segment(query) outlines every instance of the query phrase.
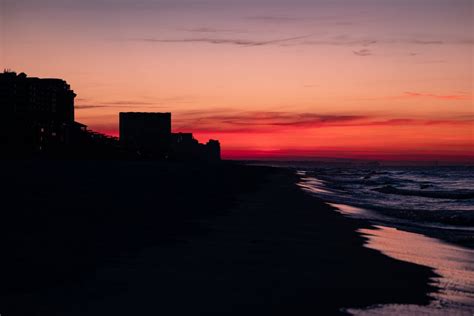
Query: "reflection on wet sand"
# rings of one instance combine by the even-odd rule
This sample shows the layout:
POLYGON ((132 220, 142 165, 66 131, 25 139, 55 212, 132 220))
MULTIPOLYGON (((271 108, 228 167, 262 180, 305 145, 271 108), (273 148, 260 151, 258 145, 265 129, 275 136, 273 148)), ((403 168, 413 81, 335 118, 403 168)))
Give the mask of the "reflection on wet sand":
POLYGON ((348 310, 357 315, 374 314, 385 314, 440 315, 474 315, 474 250, 453 245, 415 233, 406 232, 398 229, 384 226, 375 226, 371 229, 359 229, 360 233, 367 237, 366 247, 378 250, 387 255, 396 259, 432 267, 439 276, 433 282, 440 288, 439 292, 433 294, 434 301, 428 306, 402 305, 387 305, 374 307, 363 310, 348 310))
MULTIPOLYGON (((400 260, 432 268, 439 276, 432 281, 440 290, 432 294, 433 300, 429 306, 409 305, 387 305, 375 306, 364 309, 349 309, 348 312, 359 315, 474 315, 474 250, 455 245, 417 233, 409 232, 400 229, 411 228, 420 231, 424 229, 439 230, 462 230, 468 233, 474 229, 470 227, 452 226, 444 224, 440 225, 423 221, 419 222, 389 216, 373 210, 344 204, 328 203, 337 211, 349 217, 365 220, 372 224, 371 228, 360 229, 359 232, 367 238, 366 247, 377 250, 388 256, 400 260)), ((331 193, 323 181, 312 177, 308 177, 305 172, 298 172, 302 180, 298 185, 304 190, 319 196, 319 193, 331 193)))

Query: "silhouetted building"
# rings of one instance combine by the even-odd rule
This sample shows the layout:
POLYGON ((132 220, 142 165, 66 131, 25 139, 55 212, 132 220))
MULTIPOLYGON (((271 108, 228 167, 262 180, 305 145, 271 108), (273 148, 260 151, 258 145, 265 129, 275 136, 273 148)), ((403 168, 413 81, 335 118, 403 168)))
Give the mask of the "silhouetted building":
POLYGON ((206 145, 206 151, 207 159, 211 161, 217 161, 221 160, 221 153, 220 142, 217 140, 212 140, 212 139, 208 141, 206 145))
POLYGON ((218 141, 211 140, 206 144, 201 144, 194 138, 192 133, 171 133, 171 113, 139 112, 123 112, 119 114, 120 136, 120 142, 123 147, 130 152, 133 152, 142 157, 160 159, 187 161, 215 161, 220 160, 220 145, 218 141))
POLYGON ((133 112, 121 112, 119 115, 120 142, 124 148, 137 152, 140 156, 152 156, 156 158, 167 159, 171 146, 171 113, 155 113, 133 112))
POLYGON ((76 95, 65 81, 60 79, 44 79, 28 77, 23 73, 18 74, 10 71, 0 72, 0 136, 1 158, 17 157, 24 158, 35 156, 42 156, 70 158, 107 158, 116 157, 120 151, 117 138, 89 131, 86 125, 74 121, 74 99, 76 95))
POLYGON ((215 140, 211 140, 206 144, 201 144, 194 138, 192 133, 172 133, 172 144, 170 158, 175 160, 196 161, 216 161, 220 160, 220 143, 215 140))
POLYGON ((198 142, 195 138, 194 138, 192 133, 183 133, 179 132, 181 133, 172 133, 172 140, 173 144, 187 146, 191 146, 199 143, 198 142))
POLYGON ((174 160, 195 160, 199 158, 198 156, 200 151, 200 145, 198 141, 194 138, 192 133, 172 133, 172 144, 171 149, 170 158, 174 160))
POLYGON ((65 81, 60 79, 48 79, 32 78, 23 73, 17 74, 13 72, 6 71, 0 74, 0 143, 5 153, 12 155, 26 155, 55 150, 69 142, 68 133, 69 129, 74 123, 74 99, 76 95, 65 81))
POLYGON ((195 161, 200 160, 211 161, 220 160, 220 146, 218 141, 211 140, 205 145, 198 142, 191 133, 171 133, 171 113, 154 113, 132 112, 120 113, 119 121, 120 127, 120 139, 88 130, 86 125, 74 121, 74 99, 76 95, 65 80, 57 79, 48 79, 32 78, 23 73, 18 74, 10 71, 4 71, 0 76, 0 148, 0 158, 40 156, 71 158, 113 158, 128 157, 133 158, 142 157, 156 159, 179 160, 195 161))

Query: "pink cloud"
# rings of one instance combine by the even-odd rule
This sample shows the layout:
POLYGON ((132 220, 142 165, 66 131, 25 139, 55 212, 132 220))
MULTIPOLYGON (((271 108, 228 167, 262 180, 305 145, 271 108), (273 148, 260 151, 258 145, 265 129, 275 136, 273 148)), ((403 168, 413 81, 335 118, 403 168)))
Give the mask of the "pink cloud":
MULTIPOLYGON (((209 133, 236 134, 263 134, 301 130, 342 127, 410 126, 444 125, 451 126, 470 125, 474 124, 474 116, 465 116, 441 119, 435 118, 390 118, 373 116, 355 115, 325 114, 298 112, 233 111, 229 109, 217 111, 193 111, 177 113, 173 118, 173 131, 178 132, 209 133)), ((114 136, 118 134, 118 117, 108 116, 99 122, 90 122, 90 128, 97 131, 114 136)))
POLYGON ((455 94, 445 95, 429 93, 411 92, 405 92, 403 96, 405 97, 414 98, 428 98, 440 100, 467 100, 472 99, 472 97, 466 94, 455 94))
POLYGON ((214 132, 235 134, 244 133, 271 133, 277 131, 283 131, 299 129, 310 129, 336 127, 390 126, 439 125, 458 125, 473 124, 474 120, 470 117, 466 117, 447 119, 423 118, 388 118, 357 115, 331 115, 312 113, 284 112, 261 112, 263 111, 235 112, 230 111, 226 113, 213 114, 212 112, 200 112, 198 113, 178 115, 175 118, 174 128, 179 131, 193 131, 203 133, 210 133, 214 132))

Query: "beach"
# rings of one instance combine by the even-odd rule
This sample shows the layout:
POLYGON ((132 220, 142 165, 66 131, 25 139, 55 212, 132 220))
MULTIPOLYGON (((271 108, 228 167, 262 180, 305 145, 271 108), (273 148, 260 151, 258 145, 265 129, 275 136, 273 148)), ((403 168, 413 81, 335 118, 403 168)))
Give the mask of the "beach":
POLYGON ((125 161, 2 161, 2 200, 7 207, 1 212, 2 256, 0 313, 7 315, 208 315, 281 314, 290 315, 341 314, 351 308, 360 308, 380 304, 428 304, 432 293, 436 291, 430 280, 437 275, 430 268, 393 259, 375 250, 363 246, 366 239, 357 231, 367 227, 363 221, 345 217, 321 200, 306 193, 296 185, 300 178, 290 169, 243 165, 236 163, 208 164, 189 164, 125 161))

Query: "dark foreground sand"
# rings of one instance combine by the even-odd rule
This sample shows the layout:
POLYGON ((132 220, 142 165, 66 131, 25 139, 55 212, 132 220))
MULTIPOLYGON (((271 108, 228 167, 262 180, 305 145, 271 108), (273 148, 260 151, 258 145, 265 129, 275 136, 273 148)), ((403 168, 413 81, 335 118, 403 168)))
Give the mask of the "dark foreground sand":
POLYGON ((392 259, 362 246, 363 240, 355 231, 361 224, 336 213, 320 201, 302 192, 295 184, 296 176, 287 170, 224 164, 217 166, 191 166, 145 162, 3 162, 0 167, 2 178, 2 208, 0 216, 1 267, 0 280, 0 314, 5 315, 258 315, 266 314, 309 315, 338 313, 343 307, 357 307, 383 303, 427 303, 429 292, 435 290, 427 284, 434 274, 430 269, 392 259))

